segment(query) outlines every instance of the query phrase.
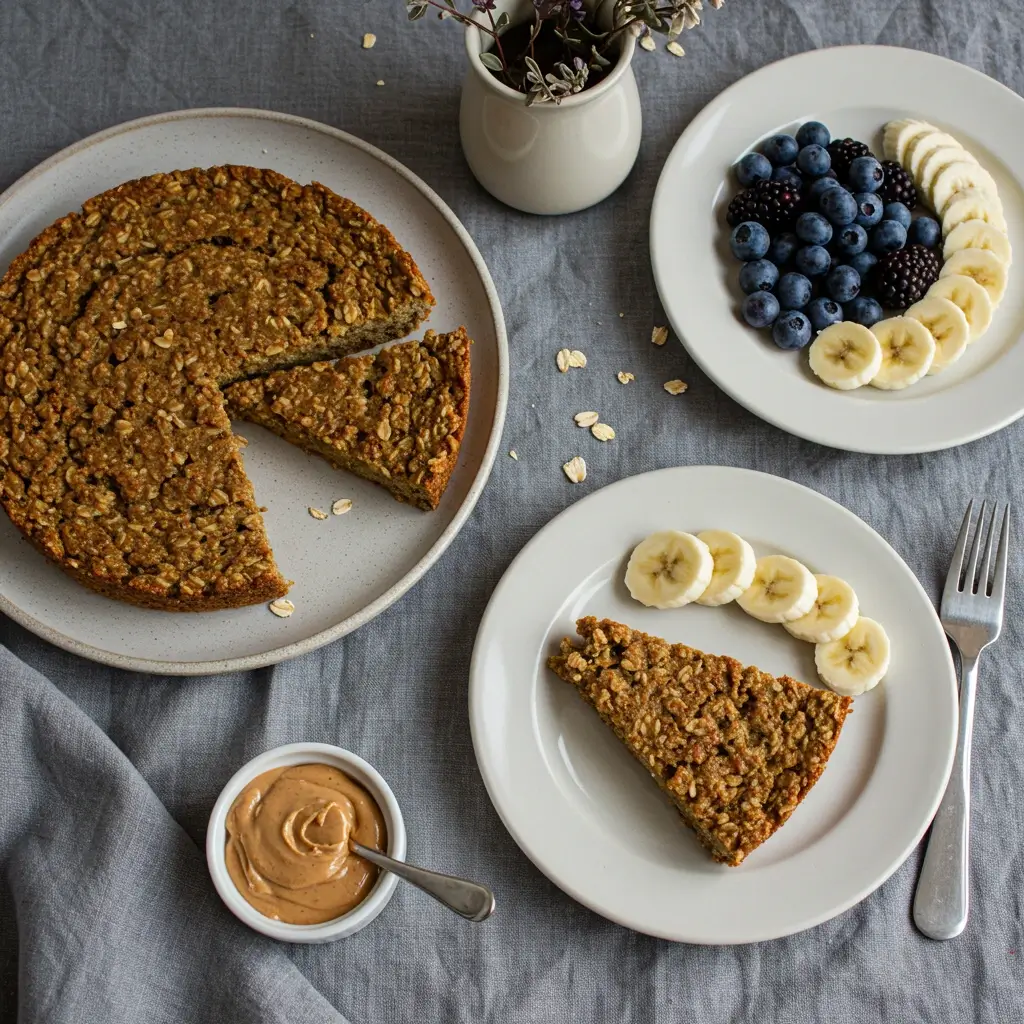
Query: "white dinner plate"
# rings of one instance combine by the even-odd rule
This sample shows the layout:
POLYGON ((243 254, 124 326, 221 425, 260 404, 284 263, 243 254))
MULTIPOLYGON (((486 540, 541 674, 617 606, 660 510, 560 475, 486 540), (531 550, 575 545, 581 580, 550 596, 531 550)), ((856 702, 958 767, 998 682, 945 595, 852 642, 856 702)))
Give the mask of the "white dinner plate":
POLYGON ((996 431, 1024 414, 1024 344, 1020 343, 1024 315, 1024 99, 977 71, 928 53, 896 48, 854 46, 803 53, 756 71, 723 92, 691 122, 667 158, 656 192, 651 217, 651 256, 658 291, 673 328, 697 363, 725 392, 759 416, 789 432, 835 448, 885 454, 925 452, 962 444, 996 431), (804 120, 819 119, 837 136, 863 140, 881 157, 881 129, 888 120, 904 117, 921 118, 950 131, 992 173, 997 183, 1017 259, 1010 269, 1009 286, 988 330, 954 365, 899 392, 886 392, 866 386, 845 394, 826 387, 810 372, 806 352, 783 352, 773 344, 769 331, 753 331, 741 320, 737 262, 729 254, 725 209, 738 188, 731 169, 736 160, 766 136, 796 129, 804 120))
POLYGON ((672 940, 715 944, 751 942, 780 937, 823 922, 860 901, 894 872, 920 840, 938 805, 953 762, 957 701, 951 654, 934 609, 910 569, 878 534, 842 506, 803 486, 756 472, 720 466, 664 469, 620 481, 581 500, 549 523, 519 554, 496 589, 480 626, 471 668, 470 713, 475 752, 489 795, 512 836, 537 866, 565 892, 603 916, 633 929, 672 940), (784 827, 736 868, 714 863, 643 768, 572 688, 547 669, 546 660, 582 615, 607 617, 667 639, 817 684, 812 646, 749 617, 737 605, 650 610, 632 601, 622 581, 629 552, 646 534, 668 528, 693 531, 720 527, 746 536, 758 554, 782 553, 798 558, 813 571, 842 576, 857 590, 863 612, 881 622, 892 640, 892 663, 885 681, 857 699, 823 775, 784 827))
POLYGON ((438 301, 424 329, 446 331, 464 324, 473 340, 470 414, 458 464, 440 507, 430 514, 398 503, 382 488, 334 469, 255 425, 238 425, 250 442, 243 458, 258 501, 269 508, 264 518, 280 572, 296 582, 288 595, 297 608, 290 619, 278 619, 264 606, 198 614, 152 611, 107 599, 82 588, 27 545, 5 515, 0 513, 0 610, 52 643, 97 661, 134 670, 187 675, 260 667, 302 654, 358 628, 403 595, 441 555, 471 513, 488 477, 500 438, 508 387, 507 343, 499 299, 481 255, 453 213, 427 185, 392 158, 348 134, 308 119, 257 110, 221 108, 161 114, 111 128, 53 156, 0 195, 0 273, 40 230, 90 197, 123 181, 159 171, 231 163, 272 168, 304 184, 315 179, 358 203, 389 227, 416 260, 438 301), (354 501, 352 512, 320 522, 307 513, 309 505, 328 510, 334 500, 346 497, 354 501))

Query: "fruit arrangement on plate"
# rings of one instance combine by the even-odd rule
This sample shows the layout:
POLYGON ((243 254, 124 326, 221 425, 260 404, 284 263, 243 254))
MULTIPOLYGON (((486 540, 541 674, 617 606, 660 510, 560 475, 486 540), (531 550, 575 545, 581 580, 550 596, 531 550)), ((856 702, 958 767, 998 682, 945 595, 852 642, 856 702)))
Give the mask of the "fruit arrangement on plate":
POLYGON ((896 391, 949 366, 987 329, 1006 288, 1011 254, 1002 207, 994 180, 976 158, 947 133, 921 120, 890 121, 883 130, 883 160, 877 158, 865 143, 848 138, 835 139, 820 121, 805 122, 794 135, 774 134, 736 164, 735 173, 742 190, 729 202, 730 249, 743 264, 738 279, 745 296, 741 316, 751 328, 770 329, 775 345, 786 350, 809 349, 810 368, 824 384, 843 391, 866 385, 896 391))
POLYGON ((888 672, 891 645, 883 627, 874 620, 861 615, 857 594, 846 581, 831 575, 813 574, 798 560, 777 553, 758 558, 750 544, 737 534, 723 530, 707 530, 696 535, 667 529, 647 536, 631 553, 624 580, 631 596, 645 606, 661 609, 679 608, 691 603, 718 607, 735 601, 748 615, 765 623, 780 623, 795 638, 815 644, 815 663, 820 679, 834 691, 845 696, 857 696, 876 686, 888 672))

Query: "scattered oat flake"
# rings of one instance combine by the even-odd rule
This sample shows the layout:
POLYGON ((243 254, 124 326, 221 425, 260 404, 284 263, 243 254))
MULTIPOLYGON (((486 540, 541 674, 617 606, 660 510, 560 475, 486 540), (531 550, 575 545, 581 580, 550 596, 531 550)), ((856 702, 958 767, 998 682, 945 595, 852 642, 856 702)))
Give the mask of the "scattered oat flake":
POLYGON ((382 79, 378 80, 377 80, 376 84, 378 87, 383 86, 385 85, 385 81, 382 79))
POLYGON ((598 422, 599 418, 599 414, 595 411, 583 411, 575 415, 574 419, 577 425, 584 428, 592 426, 598 422))
POLYGON ((514 460, 518 461, 518 456, 517 452, 513 449, 508 452, 509 457, 514 460))
POLYGON ((309 515, 318 520, 326 520, 329 516, 321 509, 316 507, 310 506, 308 510, 309 515))
POLYGON ((571 350, 568 360, 570 367, 579 368, 584 368, 587 364, 587 359, 584 353, 579 350, 571 350))
POLYGON ((696 798, 697 792, 696 784, 692 781, 688 790, 688 794, 691 799, 696 798))
POLYGON ((568 479, 573 483, 581 483, 586 477, 586 465, 584 460, 581 456, 576 456, 562 466, 563 470, 568 479))
POLYGON ((337 500, 332 504, 331 510, 334 515, 343 515, 350 511, 353 507, 353 500, 345 498, 337 500))
POLYGON ((688 389, 688 384, 679 379, 676 379, 665 382, 663 389, 671 395, 678 395, 684 392, 688 389))
POLYGON ((295 609, 293 602, 286 598, 280 598, 270 603, 268 607, 271 612, 276 616, 282 618, 288 618, 294 613, 295 609))
POLYGON ((641 47, 649 52, 653 52, 656 48, 656 44, 652 36, 646 33, 640 40, 639 44, 641 47))
POLYGON ((657 346, 663 346, 666 342, 668 338, 668 326, 656 326, 652 329, 651 338, 651 342, 657 346))
POLYGON ((127 323, 122 320, 116 321, 112 324, 113 329, 118 330, 123 330, 127 328, 127 323))
POLYGON ((635 380, 635 376, 631 372, 619 371, 616 375, 620 383, 625 385, 634 380, 635 380))
POLYGON ((570 361, 571 353, 569 349, 565 348, 558 351, 556 355, 556 364, 560 372, 565 373, 569 368, 571 364, 570 361))
POLYGON ((614 439, 616 435, 614 430, 610 425, 598 422, 591 427, 591 434, 599 441, 608 441, 614 439))
POLYGON ((684 48, 677 42, 674 40, 667 44, 666 48, 668 52, 677 57, 682 57, 686 54, 684 48))
POLYGON ((362 39, 362 47, 365 49, 370 49, 375 45, 377 38, 375 34, 371 33, 365 33, 362 39))

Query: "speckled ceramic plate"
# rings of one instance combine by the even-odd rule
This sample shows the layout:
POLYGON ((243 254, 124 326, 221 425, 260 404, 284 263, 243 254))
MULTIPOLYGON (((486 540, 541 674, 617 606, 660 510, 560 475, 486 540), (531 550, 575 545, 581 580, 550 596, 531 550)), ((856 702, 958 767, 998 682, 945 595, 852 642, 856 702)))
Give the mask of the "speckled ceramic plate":
POLYGON ((473 338, 471 411, 459 463, 439 510, 428 514, 395 502, 383 489, 333 469, 254 425, 244 424, 246 468, 260 502, 270 509, 264 517, 280 571, 295 582, 289 595, 297 608, 291 619, 277 619, 262 605, 230 611, 186 615, 139 609, 95 595, 68 578, 25 543, 5 515, 0 515, 0 611, 56 645, 100 662, 140 671, 187 675, 259 667, 303 654, 364 624, 404 594, 440 556, 470 514, 486 482, 500 438, 508 391, 507 341, 498 297, 481 255, 453 213, 429 187, 392 158, 348 134, 310 120, 266 111, 225 108, 168 113, 131 122, 92 136, 47 160, 0 196, 0 274, 40 229, 92 196, 126 180, 165 170, 230 163, 270 167, 303 183, 315 179, 355 201, 387 225, 414 256, 438 300, 427 326, 440 331, 464 324, 473 338), (334 500, 348 497, 355 503, 351 513, 319 522, 306 513, 308 505, 328 509, 334 500))
POLYGON ((662 171, 651 213, 651 255, 658 291, 673 329, 699 365, 724 391, 760 417, 796 435, 839 449, 886 454, 926 452, 962 444, 996 431, 1024 415, 1024 342, 1024 109, 1022 97, 975 70, 931 54, 899 48, 858 46, 809 51, 763 68, 721 93, 692 121, 671 152, 662 171), (924 119, 950 132, 982 162, 996 180, 1016 258, 1009 271, 1009 286, 988 331, 954 364, 902 391, 883 391, 867 386, 846 393, 824 386, 809 369, 807 352, 780 352, 767 331, 750 330, 739 317, 738 265, 729 253, 725 208, 737 188, 731 169, 734 162, 762 138, 812 119, 822 120, 837 136, 861 139, 881 154, 881 129, 888 120, 907 117, 924 119))
POLYGON ((551 521, 518 555, 495 590, 479 628, 471 667, 470 718, 475 752, 488 792, 509 832, 542 872, 572 897, 616 923, 663 938, 698 943, 744 943, 777 938, 821 923, 862 900, 900 866, 923 835, 944 792, 953 758, 957 712, 956 684, 948 645, 931 601, 900 556, 872 529, 846 509, 812 490, 778 477, 729 467, 680 467, 634 476, 594 492, 551 521), (883 624, 892 640, 892 660, 886 679, 856 700, 825 772, 783 828, 735 869, 714 863, 646 772, 576 692, 547 669, 546 660, 585 614, 612 618, 646 632, 815 684, 814 646, 746 615, 737 605, 651 610, 632 600, 623 581, 628 554, 644 535, 667 528, 732 530, 747 538, 759 555, 781 553, 800 559, 813 571, 840 575, 855 587, 863 610, 883 624))

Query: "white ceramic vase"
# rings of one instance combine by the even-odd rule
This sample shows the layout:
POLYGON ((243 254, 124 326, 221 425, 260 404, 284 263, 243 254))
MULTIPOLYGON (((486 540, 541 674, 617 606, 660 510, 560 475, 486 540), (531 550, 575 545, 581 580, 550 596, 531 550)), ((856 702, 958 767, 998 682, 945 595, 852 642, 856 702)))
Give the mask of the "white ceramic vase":
MULTIPOLYGON (((473 174, 484 188, 507 205, 533 214, 563 214, 590 207, 607 197, 624 181, 636 159, 640 143, 642 118, 638 92, 631 66, 636 41, 630 33, 624 33, 618 59, 599 84, 555 103, 542 102, 527 106, 524 95, 501 83, 479 60, 479 54, 487 48, 491 37, 467 25, 465 39, 469 67, 463 84, 460 114, 460 133, 463 150, 473 174)), ((531 0, 498 0, 493 16, 507 11, 513 25, 525 20, 533 10, 531 0)), ((587 4, 592 10, 601 4, 587 4)))

